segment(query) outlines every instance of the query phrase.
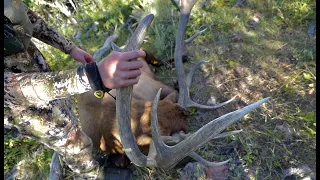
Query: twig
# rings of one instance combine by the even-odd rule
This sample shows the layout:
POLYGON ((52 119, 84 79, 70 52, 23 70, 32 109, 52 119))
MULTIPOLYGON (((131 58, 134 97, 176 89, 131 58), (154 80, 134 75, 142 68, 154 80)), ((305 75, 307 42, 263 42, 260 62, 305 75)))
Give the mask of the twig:
POLYGON ((92 31, 96 31, 99 24, 99 22, 95 21, 90 28, 86 33, 86 39, 88 39, 90 35, 92 32, 92 31))

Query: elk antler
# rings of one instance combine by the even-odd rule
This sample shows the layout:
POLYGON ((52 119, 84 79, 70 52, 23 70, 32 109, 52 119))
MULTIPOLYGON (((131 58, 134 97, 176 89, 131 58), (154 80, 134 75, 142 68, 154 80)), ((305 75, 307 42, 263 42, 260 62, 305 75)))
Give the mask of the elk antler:
MULTIPOLYGON (((184 41, 184 35, 189 18, 192 9, 197 0, 181 0, 179 4, 180 6, 180 15, 178 28, 176 40, 175 50, 174 54, 175 64, 176 69, 178 78, 179 90, 179 96, 178 103, 182 108, 186 109, 190 107, 192 107, 204 109, 215 109, 227 104, 233 100, 236 96, 229 100, 220 104, 213 106, 208 106, 199 104, 191 100, 189 93, 189 90, 194 72, 199 68, 201 64, 205 63, 207 61, 199 61, 192 69, 189 73, 186 80, 184 77, 185 77, 185 73, 183 67, 182 60, 182 56, 184 45, 184 43, 187 43, 191 40, 188 40, 184 41)), ((194 36, 198 35, 202 32, 201 31, 194 35, 194 36)), ((188 39, 192 39, 192 36, 191 38, 188 39)))
MULTIPOLYGON (((157 110, 161 89, 158 91, 153 103, 151 115, 152 137, 153 140, 150 145, 148 156, 145 156, 139 149, 136 143, 131 130, 131 121, 130 110, 132 87, 130 87, 117 89, 117 95, 116 110, 121 141, 125 150, 126 154, 133 163, 139 166, 156 167, 167 169, 174 166, 185 157, 188 156, 208 164, 209 165, 215 165, 203 159, 198 155, 193 152, 211 139, 224 137, 233 134, 240 132, 236 131, 221 133, 226 127, 236 122, 244 116, 258 107, 270 98, 266 98, 240 109, 224 115, 211 121, 194 133, 187 136, 186 135, 184 140, 173 146, 169 146, 164 143, 158 129, 157 110)), ((186 83, 184 79, 179 77, 184 77, 184 73, 182 65, 182 48, 183 38, 183 34, 178 35, 176 42, 175 60, 179 81, 180 90, 179 94, 179 102, 184 108, 193 106, 191 102, 191 106, 184 103, 186 102, 190 104, 191 99, 185 99, 185 95, 180 95, 188 93, 192 75, 194 72, 204 61, 200 61, 190 72, 187 79, 188 88, 186 88, 186 83)), ((153 15, 149 15, 142 19, 137 29, 124 49, 124 51, 138 49, 141 44, 147 29, 153 19, 153 15)), ((182 1, 181 6, 181 11, 179 27, 179 32, 184 32, 191 10, 196 1, 197 0, 190 0, 190 2, 182 1)), ((227 161, 219 163, 222 164, 227 162, 227 161)))
POLYGON ((218 118, 213 120, 209 123, 204 126, 194 133, 187 136, 184 140, 173 146, 169 146, 164 143, 158 129, 157 109, 160 96, 161 88, 157 94, 153 103, 151 115, 152 137, 153 141, 150 145, 148 157, 140 152, 133 138, 131 130, 130 121, 126 121, 126 122, 122 119, 118 119, 121 140, 124 147, 126 153, 130 160, 135 164, 139 166, 155 167, 159 167, 164 169, 168 169, 173 167, 181 160, 187 156, 189 156, 207 165, 211 166, 224 164, 229 161, 226 161, 219 163, 210 162, 205 160, 195 153, 193 152, 211 139, 224 137, 228 135, 237 133, 238 131, 224 133, 218 134, 222 131, 228 126, 236 122, 241 118, 250 112, 258 107, 270 98, 266 98, 255 103, 247 106, 241 109, 224 115, 218 118))
POLYGON ((270 98, 266 98, 240 109, 224 115, 211 121, 211 122, 207 124, 194 133, 190 135, 184 140, 177 144, 173 146, 167 146, 163 141, 158 129, 157 110, 161 89, 160 88, 153 103, 151 118, 153 144, 150 148, 148 157, 150 158, 150 152, 152 153, 152 157, 155 161, 157 166, 165 169, 173 167, 174 165, 185 157, 189 155, 194 151, 207 142, 212 139, 216 137, 220 138, 232 134, 237 133, 236 131, 232 133, 232 132, 218 134, 221 132, 228 126, 236 122, 241 118, 250 112, 258 107, 270 98), (170 161, 167 160, 170 159, 170 161))
MULTIPOLYGON (((131 110, 132 90, 132 86, 122 88, 118 88, 116 91, 116 115, 118 120, 118 124, 120 136, 121 141, 125 150, 126 154, 132 162, 138 165, 143 166, 150 163, 144 158, 139 158, 143 155, 140 151, 136 143, 132 133, 131 126, 131 110)), ((123 51, 138 50, 140 47, 143 41, 147 31, 154 17, 154 14, 149 14, 141 20, 137 28, 129 40, 123 51)))

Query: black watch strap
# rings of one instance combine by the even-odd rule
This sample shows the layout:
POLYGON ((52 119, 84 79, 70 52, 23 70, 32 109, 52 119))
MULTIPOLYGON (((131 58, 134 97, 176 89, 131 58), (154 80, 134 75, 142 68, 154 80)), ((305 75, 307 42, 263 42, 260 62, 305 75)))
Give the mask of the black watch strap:
POLYGON ((109 92, 111 89, 108 88, 103 85, 102 80, 100 76, 100 74, 97 67, 96 62, 92 62, 90 63, 84 64, 85 68, 86 75, 87 77, 91 87, 94 92, 94 96, 99 99, 101 99, 104 97, 104 93, 107 92, 109 92))

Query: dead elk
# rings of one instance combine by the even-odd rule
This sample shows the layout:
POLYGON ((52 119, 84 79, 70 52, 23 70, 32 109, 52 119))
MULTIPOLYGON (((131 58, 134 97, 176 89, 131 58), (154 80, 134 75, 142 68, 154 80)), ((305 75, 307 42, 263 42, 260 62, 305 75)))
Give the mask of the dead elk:
MULTIPOLYGON (((158 112, 160 135, 168 137, 173 134, 181 132, 187 133, 187 117, 188 113, 177 104, 177 91, 159 81, 155 80, 155 77, 145 60, 141 59, 144 65, 142 69, 142 73, 138 84, 134 85, 133 90, 133 98, 131 106, 131 129, 133 133, 140 150, 147 156, 149 148, 152 138, 151 121, 152 101, 157 93, 158 89, 162 88, 161 101, 160 99, 158 112)), ((80 95, 79 94, 78 101, 80 121, 84 132, 92 139, 94 146, 110 154, 125 154, 120 138, 119 130, 116 115, 116 101, 107 93, 102 100, 95 98, 92 92, 88 92, 80 95)), ((126 162, 116 162, 120 160, 115 159, 116 165, 121 166, 126 162)), ((109 93, 115 97, 116 90, 113 90, 109 93)))
MULTIPOLYGON (((207 166, 214 166, 223 164, 228 162, 228 160, 220 163, 210 162, 193 152, 210 140, 224 137, 241 132, 241 130, 228 132, 221 132, 228 126, 236 122, 244 116, 258 107, 270 98, 266 98, 243 108, 224 115, 213 120, 192 134, 187 134, 187 108, 210 109, 218 108, 231 102, 234 98, 220 104, 213 106, 202 105, 192 101, 189 94, 189 90, 194 72, 206 61, 199 61, 190 71, 186 77, 182 63, 183 45, 189 41, 184 39, 184 34, 191 10, 197 0, 182 0, 179 5, 180 9, 180 15, 174 57, 178 80, 179 88, 179 94, 167 86, 148 75, 148 73, 142 74, 138 84, 130 87, 116 89, 112 93, 116 94, 116 102, 109 97, 105 97, 102 102, 89 93, 83 94, 79 101, 79 114, 83 129, 92 140, 94 144, 109 153, 125 153, 132 162, 138 166, 151 167, 157 167, 165 169, 171 168, 188 155, 189 156, 207 166)), ((146 32, 153 18, 153 15, 149 15, 142 19, 136 30, 129 40, 123 51, 128 51, 140 48, 146 32)))
MULTIPOLYGON (((157 167, 165 169, 171 168, 188 155, 208 166, 220 165, 229 161, 218 163, 210 162, 205 160, 194 152, 196 150, 211 139, 225 137, 239 132, 242 130, 221 133, 226 127, 236 122, 247 114, 255 109, 268 100, 270 98, 266 98, 243 108, 224 115, 213 120, 194 133, 188 135, 183 133, 175 133, 165 137, 162 133, 161 122, 162 113, 161 109, 162 100, 159 101, 162 88, 159 89, 152 105, 151 116, 151 127, 152 141, 150 141, 150 147, 147 155, 141 151, 136 141, 135 131, 132 131, 132 110, 131 97, 133 97, 135 92, 131 87, 117 89, 116 93, 117 97, 116 102, 116 113, 121 141, 126 154, 133 163, 138 166, 149 167, 157 167), (166 142, 170 141, 171 146, 166 142)), ((184 35, 191 11, 197 0, 181 0, 178 5, 180 8, 180 15, 174 53, 175 66, 177 73, 179 88, 179 93, 177 106, 179 110, 183 109, 185 112, 187 108, 210 109, 214 109, 222 106, 232 101, 233 98, 226 102, 213 106, 208 106, 199 104, 191 100, 189 93, 192 77, 194 73, 205 61, 199 61, 191 70, 186 77, 182 63, 183 45, 189 42, 189 39, 184 40, 184 35)), ((146 30, 152 21, 153 15, 149 15, 142 19, 135 32, 129 40, 123 51, 127 51, 139 48, 145 35, 146 30), (140 25, 145 27, 140 29, 140 25)), ((175 118, 165 121, 171 123, 177 119, 175 118)), ((169 114, 167 111, 163 113, 169 114)), ((191 40, 196 35, 190 38, 191 40)))

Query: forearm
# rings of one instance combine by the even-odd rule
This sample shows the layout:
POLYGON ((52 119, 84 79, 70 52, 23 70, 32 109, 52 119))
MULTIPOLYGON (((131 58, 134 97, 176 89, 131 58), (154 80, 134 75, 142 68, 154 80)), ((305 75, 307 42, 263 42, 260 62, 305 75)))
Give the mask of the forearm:
POLYGON ((30 20, 33 25, 34 25, 33 36, 34 37, 56 48, 57 48, 66 53, 70 53, 70 52, 75 46, 73 42, 62 35, 56 31, 45 22, 41 17, 37 16, 34 12, 29 9, 27 13, 30 20))
POLYGON ((91 88, 87 78, 85 74, 84 68, 82 66, 77 69, 70 70, 58 72, 38 73, 4 73, 4 107, 8 107, 16 105, 23 105, 40 104, 48 102, 52 100, 66 97, 70 95, 80 94, 89 91, 91 88))

